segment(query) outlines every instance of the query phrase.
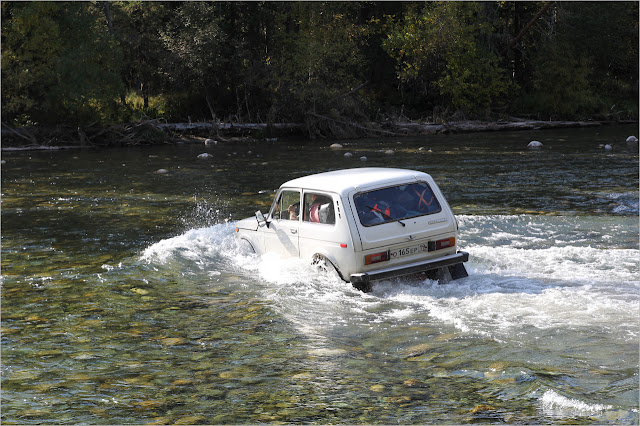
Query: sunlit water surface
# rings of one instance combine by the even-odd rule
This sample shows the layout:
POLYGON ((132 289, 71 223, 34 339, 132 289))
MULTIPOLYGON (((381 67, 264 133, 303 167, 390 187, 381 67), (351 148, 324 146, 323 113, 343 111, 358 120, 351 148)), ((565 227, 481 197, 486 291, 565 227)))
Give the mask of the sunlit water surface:
POLYGON ((638 147, 624 143, 636 128, 605 127, 596 129, 431 136, 421 138, 342 141, 343 150, 328 149, 334 141, 170 146, 100 151, 4 152, 2 170, 2 422, 27 424, 52 423, 126 424, 137 423, 317 423, 321 424, 530 423, 638 424, 639 251, 638 246, 638 147), (469 277, 449 284, 407 278, 375 284, 371 294, 360 293, 334 276, 317 274, 305 261, 249 254, 235 243, 234 221, 268 208, 275 189, 285 180, 314 172, 361 166, 386 166, 418 169, 432 173, 459 218, 461 246, 470 253, 469 277), (536 152, 525 148, 532 138, 546 145, 536 152), (196 158, 206 151, 212 158, 196 158))

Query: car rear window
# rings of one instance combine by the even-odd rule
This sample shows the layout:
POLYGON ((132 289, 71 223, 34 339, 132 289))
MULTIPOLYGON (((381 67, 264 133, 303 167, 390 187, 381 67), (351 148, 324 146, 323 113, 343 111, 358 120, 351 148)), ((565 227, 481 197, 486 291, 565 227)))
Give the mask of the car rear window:
POLYGON ((354 200, 361 223, 365 226, 370 226, 420 216, 437 213, 442 210, 439 202, 426 182, 419 182, 409 184, 384 188, 356 194, 354 200))

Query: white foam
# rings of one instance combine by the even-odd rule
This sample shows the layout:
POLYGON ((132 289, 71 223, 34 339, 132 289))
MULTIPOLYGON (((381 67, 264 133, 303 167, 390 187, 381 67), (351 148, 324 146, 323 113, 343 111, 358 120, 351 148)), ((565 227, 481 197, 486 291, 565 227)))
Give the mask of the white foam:
POLYGON ((144 250, 141 257, 143 261, 152 262, 165 263, 173 257, 180 256, 197 262, 203 260, 203 257, 210 258, 215 256, 223 252, 223 248, 233 246, 233 228, 232 224, 219 224, 211 227, 205 228, 192 229, 180 235, 160 241, 150 246, 144 250))
MULTIPOLYGON (((426 316, 453 326, 461 332, 503 340, 534 339, 539 337, 539 330, 588 329, 592 332, 611 332, 612 340, 638 341, 637 316, 628 314, 640 310, 638 270, 639 250, 630 248, 607 247, 600 238, 607 235, 621 235, 624 221, 606 222, 594 237, 589 234, 591 226, 576 219, 521 216, 464 217, 461 235, 471 259, 467 266, 470 277, 444 285, 428 280, 422 282, 402 279, 374 284, 373 294, 362 294, 335 275, 319 274, 303 259, 285 259, 273 254, 259 256, 246 253, 235 239, 231 223, 190 230, 181 235, 161 241, 148 247, 141 256, 145 262, 162 264, 185 260, 200 270, 224 283, 227 272, 246 274, 246 280, 267 300, 271 300, 289 318, 302 327, 321 328, 336 324, 358 321, 363 323, 423 321, 426 316), (575 223, 580 224, 579 239, 593 238, 593 245, 573 244, 569 233, 575 232, 575 223), (553 234, 554 242, 549 242, 539 236, 553 234)), ((586 218, 587 222, 600 219, 586 218)))
POLYGON ((614 407, 610 405, 600 404, 589 404, 579 400, 565 397, 552 390, 547 390, 543 395, 540 401, 544 412, 546 415, 570 417, 599 414, 604 411, 613 409, 614 407))
POLYGON ((527 249, 508 246, 501 246, 497 247, 473 244, 466 247, 473 255, 473 263, 480 264, 490 272, 504 276, 511 275, 533 279, 542 279, 558 281, 583 282, 611 282, 633 284, 639 284, 638 272, 640 257, 639 251, 632 249, 618 249, 606 250, 592 247, 556 246, 538 249, 527 249))

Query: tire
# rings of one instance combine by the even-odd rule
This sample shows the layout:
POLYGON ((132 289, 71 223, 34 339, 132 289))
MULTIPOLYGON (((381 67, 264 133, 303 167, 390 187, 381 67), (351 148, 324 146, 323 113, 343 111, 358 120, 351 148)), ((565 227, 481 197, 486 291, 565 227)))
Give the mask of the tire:
POLYGON ((326 274, 331 274, 335 273, 344 281, 342 275, 332 262, 324 256, 320 254, 315 254, 312 258, 311 264, 318 272, 326 274))

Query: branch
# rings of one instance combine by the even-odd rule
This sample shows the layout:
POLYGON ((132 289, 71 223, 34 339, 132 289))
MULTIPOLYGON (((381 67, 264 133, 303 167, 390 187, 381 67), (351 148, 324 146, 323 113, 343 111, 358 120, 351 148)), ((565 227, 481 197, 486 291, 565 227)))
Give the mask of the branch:
POLYGON ((27 140, 33 143, 33 144, 37 144, 37 139, 31 134, 26 130, 22 129, 23 131, 27 133, 27 135, 26 136, 22 134, 14 129, 6 125, 4 125, 5 128, 11 131, 22 138, 27 140))
POLYGON ((516 44, 528 31, 543 14, 551 7, 554 2, 549 0, 545 5, 534 17, 520 32, 509 44, 509 49, 513 48, 516 44))

